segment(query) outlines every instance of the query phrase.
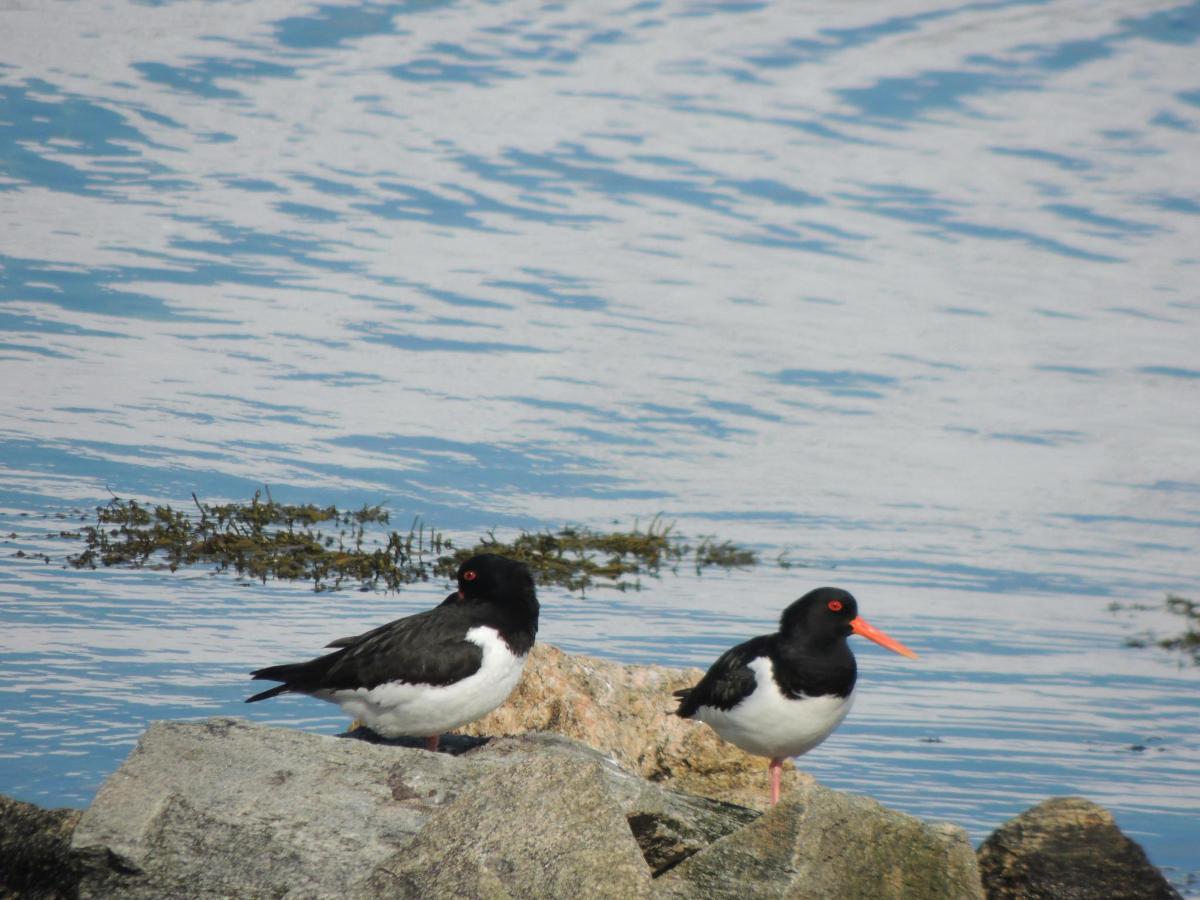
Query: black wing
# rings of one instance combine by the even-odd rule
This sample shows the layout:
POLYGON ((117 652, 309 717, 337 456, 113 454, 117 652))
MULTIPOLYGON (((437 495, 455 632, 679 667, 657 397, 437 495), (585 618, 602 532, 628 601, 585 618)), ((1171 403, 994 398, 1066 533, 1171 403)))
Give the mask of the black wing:
POLYGON ((316 691, 364 687, 371 688, 390 681, 439 685, 450 684, 477 672, 482 662, 482 648, 465 639, 465 634, 474 624, 468 609, 450 603, 392 622, 354 638, 339 638, 336 651, 306 662, 268 667, 251 673, 253 678, 279 681, 283 684, 248 698, 249 703, 288 691, 311 693, 316 691))
POLYGON ((675 691, 674 695, 681 701, 675 715, 690 719, 701 705, 725 710, 731 709, 744 699, 756 687, 756 677, 748 665, 754 658, 765 655, 770 637, 762 636, 740 644, 728 650, 715 661, 701 680, 694 687, 675 691))
MULTIPOLYGON (((373 635, 378 632, 388 628, 396 623, 392 622, 357 635, 342 637, 329 642, 325 646, 328 648, 348 647, 373 635)), ((439 606, 444 606, 451 603, 461 602, 458 592, 451 592, 442 602, 439 606)))

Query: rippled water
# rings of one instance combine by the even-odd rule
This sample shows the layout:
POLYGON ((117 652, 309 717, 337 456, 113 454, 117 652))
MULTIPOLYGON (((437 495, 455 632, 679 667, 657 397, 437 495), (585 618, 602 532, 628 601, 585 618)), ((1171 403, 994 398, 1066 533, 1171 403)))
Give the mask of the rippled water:
POLYGON ((1110 612, 1112 601, 1160 607, 1168 591, 1196 597, 1200 523, 1199 300, 1200 4, 1171 2, 615 3, 113 3, 0 9, 0 647, 0 791, 44 803, 84 805, 151 718, 233 714, 331 731, 342 721, 302 698, 244 708, 247 669, 312 653, 326 640, 434 603, 445 584, 402 592, 317 594, 292 584, 247 585, 203 572, 75 572, 60 565, 69 543, 50 537, 114 493, 149 501, 244 500, 265 483, 284 502, 387 503, 399 525, 414 515, 460 538, 568 523, 627 526, 662 512, 684 535, 720 534, 793 562, 722 574, 667 576, 640 593, 544 591, 543 638, 564 647, 628 661, 706 665, 724 646, 768 629, 785 603, 819 583, 851 588, 870 619, 923 653, 917 664, 860 644, 861 700, 838 734, 802 762, 822 780, 984 834, 1046 795, 1081 793, 1105 804, 1179 883, 1200 868, 1200 675, 1164 652, 1123 647, 1127 635, 1179 625, 1163 612, 1110 612))

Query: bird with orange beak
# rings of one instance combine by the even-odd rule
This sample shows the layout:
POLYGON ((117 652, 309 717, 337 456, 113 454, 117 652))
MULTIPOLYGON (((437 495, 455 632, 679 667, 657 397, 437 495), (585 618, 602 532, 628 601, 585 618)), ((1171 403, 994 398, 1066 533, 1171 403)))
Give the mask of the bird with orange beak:
POLYGON ((722 653, 695 687, 674 692, 680 702, 676 715, 706 723, 724 739, 747 752, 769 758, 771 805, 778 803, 783 759, 806 753, 824 741, 845 718, 853 702, 858 665, 846 639, 855 633, 901 655, 916 659, 916 653, 859 617, 855 598, 845 590, 824 586, 808 593, 784 609, 778 632, 753 638, 722 653))

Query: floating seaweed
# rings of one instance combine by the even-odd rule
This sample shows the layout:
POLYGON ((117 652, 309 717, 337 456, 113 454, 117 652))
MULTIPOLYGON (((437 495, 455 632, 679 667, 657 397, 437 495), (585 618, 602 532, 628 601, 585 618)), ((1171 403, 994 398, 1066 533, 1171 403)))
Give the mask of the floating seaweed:
POLYGON ((1171 595, 1166 599, 1166 606, 1168 610, 1184 617, 1188 627, 1178 635, 1158 640, 1158 645, 1167 649, 1177 650, 1191 654, 1194 663, 1200 664, 1200 603, 1178 596, 1171 595))
POLYGON ((492 531, 475 546, 460 549, 445 559, 439 574, 451 575, 460 563, 476 553, 492 552, 523 561, 530 567, 539 583, 560 585, 571 590, 583 590, 597 583, 623 590, 640 587, 640 575, 658 575, 665 564, 673 566, 687 557, 691 550, 684 542, 671 534, 671 527, 655 517, 643 531, 636 523, 631 531, 600 532, 585 528, 564 528, 557 531, 522 532, 510 542, 500 541, 492 531))
POLYGON ((680 563, 693 563, 698 574, 707 567, 744 567, 758 562, 754 551, 706 536, 694 548, 672 533, 672 526, 655 517, 645 528, 607 532, 570 526, 554 531, 522 531, 509 542, 490 532, 471 547, 457 547, 442 533, 415 518, 407 532, 378 530, 389 523, 389 514, 379 506, 344 512, 332 506, 281 504, 257 491, 249 503, 205 504, 193 495, 196 513, 159 505, 151 506, 116 497, 96 510, 96 523, 74 533, 86 543, 84 551, 67 559, 77 569, 103 566, 160 567, 174 571, 183 566, 206 564, 265 582, 269 578, 312 581, 316 590, 334 590, 353 583, 365 590, 382 587, 391 590, 435 577, 452 577, 460 562, 479 552, 495 552, 528 563, 538 582, 583 591, 590 587, 639 588, 642 575, 657 576, 665 566, 675 570, 680 563))
POLYGON ((208 564, 265 582, 269 578, 313 581, 316 590, 338 589, 349 580, 366 589, 379 586, 394 590, 406 584, 429 579, 438 555, 452 547, 449 539, 415 520, 408 533, 390 532, 381 546, 366 546, 366 527, 371 524, 388 524, 388 514, 379 506, 344 512, 332 507, 281 504, 257 491, 249 504, 207 505, 193 495, 198 516, 163 506, 147 507, 137 502, 114 497, 107 505, 97 508, 97 524, 79 531, 87 547, 67 561, 77 568, 158 566, 174 571, 183 565, 208 564), (329 534, 315 527, 325 522, 338 529, 329 534))
POLYGON ((695 566, 698 575, 704 567, 713 566, 728 568, 742 568, 754 565, 757 561, 756 555, 753 551, 739 546, 727 540, 719 542, 715 537, 707 536, 702 538, 699 544, 694 550, 695 566))
MULTIPOLYGON (((1168 637, 1160 638, 1151 633, 1146 633, 1125 639, 1126 646, 1135 647, 1157 646, 1166 649, 1180 652, 1190 656, 1193 663, 1200 666, 1200 603, 1175 595, 1168 595, 1165 601, 1165 608, 1170 612, 1183 618, 1185 626, 1181 633, 1168 637)), ((1120 609, 1124 608, 1145 609, 1150 608, 1142 606, 1124 607, 1119 604, 1111 604, 1110 609, 1120 609)))

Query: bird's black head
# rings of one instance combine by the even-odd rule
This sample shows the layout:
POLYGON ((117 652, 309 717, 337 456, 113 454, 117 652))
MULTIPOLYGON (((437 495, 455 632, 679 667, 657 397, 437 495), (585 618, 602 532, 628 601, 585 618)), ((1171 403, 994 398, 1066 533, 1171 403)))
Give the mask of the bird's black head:
POLYGON ((458 592, 447 597, 447 602, 454 600, 480 623, 496 627, 513 652, 523 655, 533 646, 538 627, 539 605, 532 576, 526 564, 495 554, 479 554, 463 562, 457 570, 458 592))
POLYGON ((781 617, 780 633, 786 637, 804 636, 809 642, 835 641, 849 636, 853 630, 852 623, 857 617, 858 611, 856 599, 847 591, 832 587, 822 587, 809 592, 786 608, 781 617))
POLYGON ((852 634, 857 634, 901 655, 916 658, 916 653, 859 617, 856 599, 848 592, 834 587, 822 587, 808 593, 790 605, 782 614, 779 634, 787 641, 799 643, 815 648, 834 646, 852 634))
POLYGON ((504 606, 532 607, 535 615, 538 607, 533 579, 528 568, 524 563, 495 554, 479 554, 463 562, 457 570, 458 593, 461 600, 467 602, 481 600, 504 606))

